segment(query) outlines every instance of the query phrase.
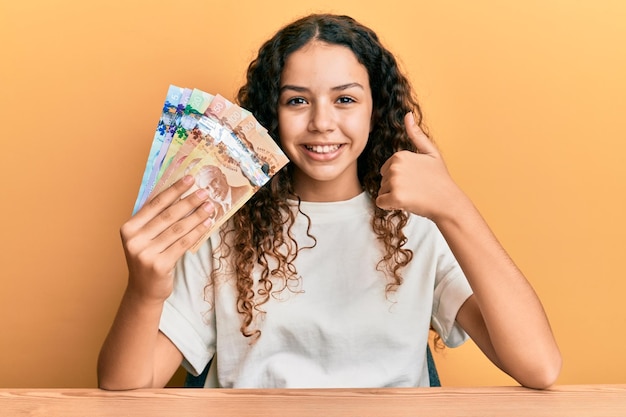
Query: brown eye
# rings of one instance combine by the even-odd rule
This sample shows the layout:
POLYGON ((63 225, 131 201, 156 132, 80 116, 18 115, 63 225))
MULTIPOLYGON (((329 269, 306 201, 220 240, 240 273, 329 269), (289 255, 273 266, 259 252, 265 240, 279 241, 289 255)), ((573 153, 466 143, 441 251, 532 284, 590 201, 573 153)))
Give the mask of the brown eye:
POLYGON ((341 104, 349 104, 355 102, 356 102, 352 97, 346 96, 342 96, 337 99, 337 102, 341 104))
POLYGON ((299 105, 306 104, 306 100, 304 98, 300 97, 295 97, 290 99, 285 103, 288 105, 299 105))

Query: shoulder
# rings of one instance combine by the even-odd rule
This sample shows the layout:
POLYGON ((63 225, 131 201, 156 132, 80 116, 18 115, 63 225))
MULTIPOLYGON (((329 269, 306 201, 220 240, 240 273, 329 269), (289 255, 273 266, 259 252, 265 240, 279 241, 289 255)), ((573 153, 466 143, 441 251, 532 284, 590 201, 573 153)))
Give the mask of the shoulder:
POLYGON ((404 229, 404 231, 408 238, 419 239, 425 239, 423 238, 439 240, 443 238, 436 224, 431 220, 425 217, 409 213, 408 214, 408 219, 407 224, 404 229))
POLYGON ((405 248, 412 250, 420 258, 429 258, 437 262, 441 262, 445 260, 446 263, 455 263, 454 256, 446 240, 435 223, 431 220, 427 218, 409 213, 409 218, 407 224, 403 230, 403 232, 406 237, 406 243, 405 248))

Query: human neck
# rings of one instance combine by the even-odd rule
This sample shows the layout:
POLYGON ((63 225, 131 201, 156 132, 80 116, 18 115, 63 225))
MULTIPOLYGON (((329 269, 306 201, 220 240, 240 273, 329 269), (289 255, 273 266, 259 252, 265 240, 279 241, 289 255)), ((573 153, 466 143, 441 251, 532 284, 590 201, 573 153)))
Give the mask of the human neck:
POLYGON ((355 197, 363 192, 363 188, 355 176, 354 180, 344 181, 317 181, 310 178, 298 178, 296 174, 294 177, 294 183, 293 185, 295 193, 302 201, 315 202, 326 202, 345 201, 355 197))

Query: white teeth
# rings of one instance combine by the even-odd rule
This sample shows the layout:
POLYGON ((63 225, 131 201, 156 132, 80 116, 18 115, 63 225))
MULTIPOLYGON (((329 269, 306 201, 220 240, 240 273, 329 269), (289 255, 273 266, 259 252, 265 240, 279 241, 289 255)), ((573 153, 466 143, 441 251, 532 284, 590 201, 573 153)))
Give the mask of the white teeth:
POLYGON ((337 145, 316 145, 312 146, 308 145, 305 146, 307 150, 317 153, 327 153, 334 152, 339 149, 341 145, 335 144, 337 145))

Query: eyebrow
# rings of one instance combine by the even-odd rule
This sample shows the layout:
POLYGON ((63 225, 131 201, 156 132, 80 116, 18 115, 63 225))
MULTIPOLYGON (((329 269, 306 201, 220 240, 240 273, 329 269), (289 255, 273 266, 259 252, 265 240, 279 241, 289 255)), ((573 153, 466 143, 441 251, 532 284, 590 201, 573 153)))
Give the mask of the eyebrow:
MULTIPOLYGON (((355 82, 349 83, 337 86, 331 88, 332 91, 341 91, 355 87, 364 90, 364 87, 360 83, 355 82)), ((281 86, 279 91, 281 95, 284 91, 289 90, 297 92, 306 92, 310 91, 308 88, 300 86, 292 85, 286 84, 288 85, 281 86)))

